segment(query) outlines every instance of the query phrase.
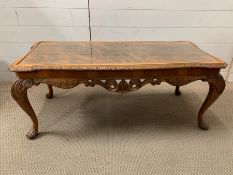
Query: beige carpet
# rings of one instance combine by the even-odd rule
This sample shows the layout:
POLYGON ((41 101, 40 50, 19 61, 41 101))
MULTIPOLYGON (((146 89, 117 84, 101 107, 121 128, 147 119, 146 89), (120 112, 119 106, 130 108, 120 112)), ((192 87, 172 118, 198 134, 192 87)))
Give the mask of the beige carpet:
POLYGON ((233 174, 233 84, 228 84, 224 93, 214 105, 206 112, 205 120, 210 126, 210 131, 203 131, 198 128, 196 119, 198 110, 204 99, 208 90, 207 84, 201 81, 182 87, 182 96, 178 97, 174 96, 174 87, 164 84, 154 87, 149 85, 136 92, 124 96, 108 92, 100 87, 88 88, 81 86, 69 90, 55 89, 55 98, 50 100, 45 98, 47 89, 44 84, 29 90, 29 98, 38 116, 41 133, 37 140, 30 141, 24 136, 31 126, 31 122, 29 118, 12 99, 9 92, 10 83, 0 83, 0 175, 12 175, 16 174, 25 175, 47 174, 66 175, 94 175, 98 174, 103 175, 129 175, 184 174, 214 174, 218 175, 233 174))

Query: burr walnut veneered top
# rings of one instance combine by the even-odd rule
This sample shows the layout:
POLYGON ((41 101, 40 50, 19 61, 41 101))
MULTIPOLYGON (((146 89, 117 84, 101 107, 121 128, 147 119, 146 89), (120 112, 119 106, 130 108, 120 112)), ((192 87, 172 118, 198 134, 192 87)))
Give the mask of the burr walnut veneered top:
POLYGON ((79 42, 39 42, 34 45, 28 54, 11 65, 10 64, 9 70, 17 72, 43 70, 123 70, 146 69, 159 69, 182 68, 196 67, 197 68, 225 68, 226 64, 222 60, 210 55, 203 51, 191 42, 181 41, 158 41, 156 42, 79 42))

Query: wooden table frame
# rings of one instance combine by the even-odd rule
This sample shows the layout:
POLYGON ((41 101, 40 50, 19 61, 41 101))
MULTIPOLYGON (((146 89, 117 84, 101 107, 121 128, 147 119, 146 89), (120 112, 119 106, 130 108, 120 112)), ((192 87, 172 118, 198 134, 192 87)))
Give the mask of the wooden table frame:
POLYGON ((162 82, 166 82, 176 87, 175 94, 180 95, 179 87, 198 80, 207 81, 209 85, 209 92, 205 100, 198 113, 198 124, 201 129, 205 130, 209 129, 207 125, 203 120, 203 115, 210 105, 221 95, 224 90, 225 86, 225 82, 223 78, 219 73, 220 69, 194 68, 188 68, 184 69, 171 69, 149 70, 140 70, 132 71, 133 70, 124 71, 55 71, 23 72, 18 72, 17 75, 19 78, 12 86, 11 90, 12 96, 23 110, 29 115, 33 123, 32 129, 27 135, 28 139, 32 139, 36 137, 38 133, 38 121, 35 113, 28 99, 27 94, 27 90, 34 85, 36 86, 42 83, 48 84, 49 93, 48 91, 47 98, 53 98, 53 91, 52 86, 65 89, 69 89, 83 83, 87 87, 89 86, 94 87, 95 85, 99 85, 108 90, 112 92, 125 93, 136 90, 140 88, 149 83, 152 85, 158 85, 162 82))
MULTIPOLYGON (((143 65, 143 67, 127 68, 127 66, 123 65, 124 67, 118 69, 118 67, 91 67, 86 70, 84 69, 68 69, 65 67, 60 66, 59 69, 49 69, 49 67, 43 70, 36 67, 38 69, 31 69, 27 67, 22 69, 15 66, 22 60, 10 66, 10 70, 15 72, 18 78, 18 80, 12 85, 11 92, 13 98, 19 105, 30 117, 33 123, 32 128, 27 135, 28 139, 34 139, 38 134, 38 122, 37 117, 27 97, 27 90, 33 86, 37 86, 41 83, 47 84, 49 92, 46 94, 47 98, 53 98, 53 90, 52 86, 65 89, 73 88, 79 84, 83 84, 88 87, 93 87, 98 85, 112 92, 116 92, 122 94, 137 90, 147 84, 158 85, 164 82, 175 86, 175 94, 180 96, 180 87, 195 81, 201 80, 209 83, 209 91, 207 96, 198 113, 198 124, 201 129, 205 130, 209 129, 207 125, 203 120, 204 113, 217 99, 223 92, 225 88, 225 82, 220 73, 220 69, 227 66, 224 62, 216 58, 216 64, 208 63, 208 62, 193 64, 191 63, 186 66, 177 64, 166 68, 155 68, 147 67, 147 65, 143 65)), ((40 44, 38 43, 32 47, 32 51, 40 44)))

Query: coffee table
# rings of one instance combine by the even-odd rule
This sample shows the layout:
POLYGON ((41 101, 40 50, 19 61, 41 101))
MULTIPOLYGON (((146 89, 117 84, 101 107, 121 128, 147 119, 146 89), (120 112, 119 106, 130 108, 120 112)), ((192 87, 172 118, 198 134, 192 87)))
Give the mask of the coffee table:
POLYGON ((109 91, 123 94, 128 92, 137 90, 147 84, 158 85, 162 82, 168 83, 176 87, 175 94, 180 96, 180 87, 194 81, 198 80, 207 81, 209 85, 209 91, 207 96, 198 113, 198 124, 201 129, 207 130, 208 126, 203 120, 203 114, 211 104, 215 102, 217 98, 221 95, 225 87, 225 82, 223 78, 219 73, 221 68, 224 68, 228 65, 218 58, 210 55, 198 48, 195 44, 185 41, 168 41, 146 42, 57 42, 44 41, 34 44, 29 52, 24 56, 9 66, 10 70, 16 73, 18 80, 12 85, 11 92, 13 98, 19 105, 29 116, 34 124, 27 136, 30 140, 34 138, 38 135, 38 122, 37 117, 27 97, 27 90, 32 87, 44 83, 48 85, 48 91, 47 98, 53 98, 53 90, 52 86, 65 89, 72 88, 80 84, 87 86, 93 87, 97 85, 101 86, 109 91))

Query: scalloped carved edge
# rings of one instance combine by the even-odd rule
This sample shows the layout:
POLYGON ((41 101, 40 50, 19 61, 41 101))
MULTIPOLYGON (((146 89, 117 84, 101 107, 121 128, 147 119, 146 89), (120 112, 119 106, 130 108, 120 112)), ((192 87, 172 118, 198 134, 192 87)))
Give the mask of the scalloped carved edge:
POLYGON ((44 66, 46 65, 40 66, 28 66, 22 65, 22 66, 15 64, 10 65, 9 70, 13 72, 29 72, 33 71, 50 70, 139 70, 144 69, 148 70, 155 69, 162 69, 181 68, 197 68, 195 67, 202 68, 226 68, 227 66, 227 64, 223 62, 224 63, 208 64, 194 64, 192 63, 188 64, 183 64, 181 63, 178 65, 169 66, 169 67, 166 65, 153 65, 149 64, 139 65, 106 65, 108 66, 100 65, 95 65, 97 66, 92 65, 88 65, 82 66, 78 65, 74 66, 71 65, 67 66, 44 66))
POLYGON ((73 79, 44 79, 42 80, 33 80, 37 83, 45 83, 49 85, 64 89, 69 89, 74 87, 82 83, 82 81, 73 79))
POLYGON ((74 87, 80 84, 84 84, 87 87, 93 87, 96 85, 98 85, 108 90, 108 91, 115 92, 123 94, 133 91, 137 90, 146 85, 146 84, 150 84, 154 86, 156 85, 160 85, 162 82, 166 82, 174 86, 182 86, 194 81, 200 80, 205 81, 207 81, 207 76, 200 76, 196 77, 186 77, 182 78, 174 77, 152 78, 140 79, 141 78, 123 79, 117 81, 117 79, 110 79, 104 80, 100 79, 88 80, 66 79, 49 79, 33 80, 37 83, 43 83, 60 88, 67 89, 73 88, 74 87))

